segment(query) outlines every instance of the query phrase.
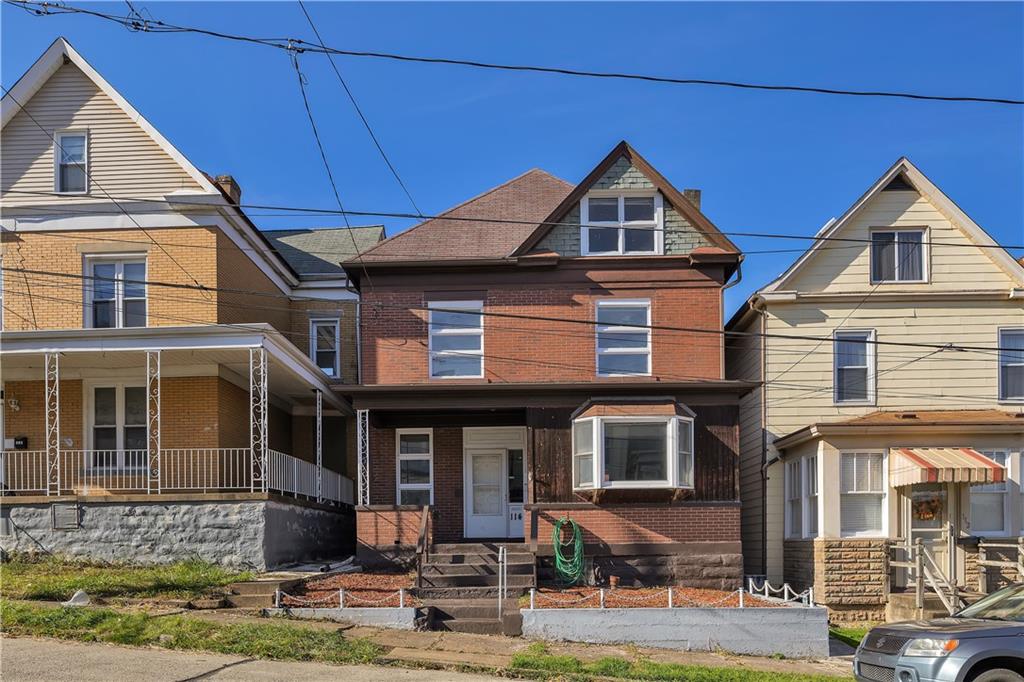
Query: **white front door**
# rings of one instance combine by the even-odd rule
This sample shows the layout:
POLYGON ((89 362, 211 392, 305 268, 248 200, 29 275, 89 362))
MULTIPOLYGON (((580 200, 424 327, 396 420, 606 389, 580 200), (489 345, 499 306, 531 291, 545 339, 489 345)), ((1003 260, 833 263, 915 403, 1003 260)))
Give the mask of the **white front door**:
POLYGON ((486 538, 507 537, 507 479, 506 449, 473 449, 466 451, 464 466, 465 476, 465 537, 486 538))

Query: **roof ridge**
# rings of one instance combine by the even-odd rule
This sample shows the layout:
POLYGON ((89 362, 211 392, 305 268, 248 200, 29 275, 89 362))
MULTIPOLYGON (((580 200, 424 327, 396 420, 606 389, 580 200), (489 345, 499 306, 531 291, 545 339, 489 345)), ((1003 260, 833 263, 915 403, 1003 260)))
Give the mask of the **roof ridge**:
POLYGON ((441 220, 455 211, 483 198, 524 178, 534 173, 541 173, 569 187, 573 187, 572 184, 538 167, 533 167, 522 173, 453 206, 436 215, 432 216, 393 236, 381 241, 370 249, 361 253, 360 256, 371 255, 377 249, 394 242, 418 229, 435 221, 441 220))
POLYGON ((384 223, 377 223, 379 224, 344 226, 324 226, 304 227, 288 228, 268 229, 260 230, 265 234, 288 232, 313 232, 339 230, 356 230, 385 229, 384 223))

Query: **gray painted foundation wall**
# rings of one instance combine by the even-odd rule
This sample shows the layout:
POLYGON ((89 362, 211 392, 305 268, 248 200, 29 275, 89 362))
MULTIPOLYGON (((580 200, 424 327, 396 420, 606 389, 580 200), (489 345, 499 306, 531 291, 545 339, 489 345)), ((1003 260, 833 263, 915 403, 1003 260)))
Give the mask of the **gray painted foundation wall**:
POLYGON ((715 608, 523 609, 522 635, 528 639, 554 640, 608 644, 627 644, 681 650, 724 650, 740 654, 766 655, 781 654, 790 657, 822 658, 829 656, 827 610, 820 607, 782 607, 778 608, 715 608))
POLYGON ((270 500, 238 501, 171 501, 109 502, 79 501, 79 528, 63 530, 54 529, 52 504, 6 504, 3 512, 10 535, 0 536, 0 547, 7 552, 32 552, 105 561, 141 563, 166 563, 193 558, 198 558, 229 567, 262 571, 287 562, 342 556, 351 546, 354 533, 353 514, 270 500))
POLYGON ((413 607, 381 607, 311 608, 294 607, 290 608, 282 608, 264 609, 265 614, 271 616, 286 616, 303 619, 326 620, 383 628, 409 630, 416 629, 417 619, 417 609, 413 607))

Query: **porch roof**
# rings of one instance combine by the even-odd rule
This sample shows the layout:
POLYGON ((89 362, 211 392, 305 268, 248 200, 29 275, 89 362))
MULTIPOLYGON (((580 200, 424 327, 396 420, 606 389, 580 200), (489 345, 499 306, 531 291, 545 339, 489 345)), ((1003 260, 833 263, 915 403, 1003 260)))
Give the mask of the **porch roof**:
POLYGON ((1005 481, 1006 473, 1004 467, 974 449, 965 447, 959 448, 944 447, 922 448, 904 448, 891 449, 892 458, 890 464, 890 484, 894 487, 908 486, 913 484, 946 482, 959 483, 1000 483, 1005 481))

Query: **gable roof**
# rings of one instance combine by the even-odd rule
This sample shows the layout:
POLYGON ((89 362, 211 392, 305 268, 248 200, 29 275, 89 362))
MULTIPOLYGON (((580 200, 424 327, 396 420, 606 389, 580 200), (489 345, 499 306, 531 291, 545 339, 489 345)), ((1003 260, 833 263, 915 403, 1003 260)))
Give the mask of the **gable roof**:
POLYGON ((569 211, 573 207, 585 196, 590 189, 619 158, 625 158, 651 181, 670 204, 713 244, 725 252, 739 253, 739 248, 720 232, 716 226, 678 190, 625 141, 620 141, 611 151, 552 211, 533 232, 515 251, 514 255, 522 255, 534 248, 569 211))
POLYGON ((384 241, 367 251, 357 260, 361 263, 442 260, 481 260, 507 258, 533 232, 536 226, 571 191, 572 185, 540 169, 533 169, 516 177, 384 241), (518 221, 505 223, 501 220, 518 221))
POLYGON ((206 192, 219 194, 218 188, 153 126, 76 51, 64 37, 58 37, 49 47, 9 90, 0 101, 0 128, 5 127, 14 116, 45 84, 56 71, 67 62, 77 67, 167 154, 206 192))
POLYGON ((997 265, 1018 282, 1024 284, 1024 263, 1018 261, 1004 248, 999 247, 998 243, 905 157, 901 157, 838 219, 831 220, 819 230, 812 245, 784 272, 769 284, 759 290, 755 295, 785 290, 784 285, 826 245, 828 239, 838 234, 872 198, 893 184, 893 189, 912 189, 934 203, 973 243, 987 247, 982 249, 997 265))
POLYGON ((267 237, 275 251, 301 276, 322 275, 345 276, 340 263, 372 248, 384 238, 385 231, 383 225, 347 228, 343 227, 332 227, 280 230, 266 230, 261 233, 267 237))

